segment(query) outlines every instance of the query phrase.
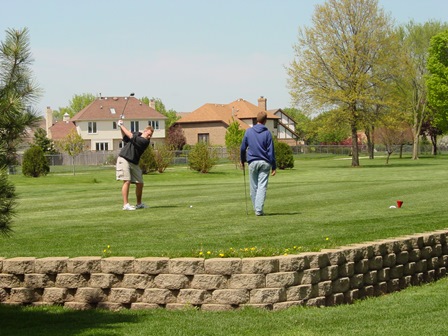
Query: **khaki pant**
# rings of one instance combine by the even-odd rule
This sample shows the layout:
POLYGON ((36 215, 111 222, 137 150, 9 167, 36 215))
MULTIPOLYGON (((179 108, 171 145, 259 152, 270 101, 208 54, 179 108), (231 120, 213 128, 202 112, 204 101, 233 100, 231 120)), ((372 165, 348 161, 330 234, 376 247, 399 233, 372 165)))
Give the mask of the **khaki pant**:
POLYGON ((142 172, 139 166, 130 162, 129 162, 125 159, 121 157, 118 157, 116 167, 116 178, 117 180, 126 181, 131 181, 131 183, 143 183, 143 177, 142 172))

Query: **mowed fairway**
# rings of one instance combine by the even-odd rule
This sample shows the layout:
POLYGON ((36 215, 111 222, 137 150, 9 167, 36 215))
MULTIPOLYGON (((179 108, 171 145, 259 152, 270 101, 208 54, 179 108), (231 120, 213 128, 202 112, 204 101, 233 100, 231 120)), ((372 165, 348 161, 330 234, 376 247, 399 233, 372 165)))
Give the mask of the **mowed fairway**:
MULTIPOLYGON (((84 170, 79 166, 74 177, 71 172, 55 173, 39 178, 27 178, 20 175, 10 176, 18 195, 17 215, 14 221, 12 236, 0 238, 0 257, 32 256, 36 257, 59 256, 101 256, 108 245, 108 255, 141 257, 152 256, 198 256, 198 251, 211 252, 208 256, 229 255, 229 251, 250 250, 241 256, 278 254, 308 251, 440 229, 448 227, 448 214, 446 207, 448 156, 424 157, 417 161, 393 158, 387 167, 384 158, 361 159, 361 168, 351 168, 348 157, 315 157, 299 156, 295 162, 295 169, 279 170, 276 176, 270 179, 264 217, 255 217, 248 198, 249 215, 246 214, 243 172, 231 164, 218 165, 208 174, 200 174, 182 166, 171 167, 162 174, 154 173, 145 176, 144 202, 149 205, 148 209, 133 211, 121 211, 121 182, 116 182, 113 167, 84 170), (399 199, 404 201, 402 209, 389 209, 399 199)), ((135 202, 134 187, 131 187, 131 200, 135 202)))

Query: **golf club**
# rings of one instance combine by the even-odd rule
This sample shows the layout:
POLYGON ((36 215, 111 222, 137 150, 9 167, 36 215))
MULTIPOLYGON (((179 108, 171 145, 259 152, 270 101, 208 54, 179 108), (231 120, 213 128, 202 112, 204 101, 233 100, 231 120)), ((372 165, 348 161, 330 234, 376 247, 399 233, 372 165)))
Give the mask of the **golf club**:
POLYGON ((245 165, 243 162, 243 170, 244 182, 245 198, 246 214, 247 215, 248 215, 248 211, 247 196, 246 178, 245 169, 245 165))
POLYGON ((130 97, 132 97, 136 94, 133 93, 130 93, 130 94, 126 101, 125 105, 121 114, 120 119, 124 119, 124 113, 128 102, 130 97))

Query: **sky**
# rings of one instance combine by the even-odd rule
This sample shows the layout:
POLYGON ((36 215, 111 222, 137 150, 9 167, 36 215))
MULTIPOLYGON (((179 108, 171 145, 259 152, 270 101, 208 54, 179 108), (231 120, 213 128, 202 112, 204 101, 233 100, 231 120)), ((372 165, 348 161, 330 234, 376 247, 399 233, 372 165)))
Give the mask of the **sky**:
MULTIPOLYGON (((228 104, 237 99, 242 98, 256 105, 260 96, 267 98, 268 109, 291 107, 291 102, 287 82, 286 68, 294 59, 293 45, 297 42, 298 27, 311 26, 316 4, 324 4, 325 0, 102 0, 0 0, 0 41, 4 41, 7 29, 20 29, 27 27, 30 33, 30 46, 34 61, 32 67, 34 78, 44 92, 34 107, 43 115, 48 106, 55 110, 69 105, 74 95, 88 93, 98 96, 127 96, 133 92, 137 98, 147 97, 161 99, 167 110, 172 109, 178 112, 191 112, 206 103, 228 104)), ((400 25, 411 20, 422 23, 432 20, 445 22, 448 11, 448 0, 379 0, 379 5, 400 25)))

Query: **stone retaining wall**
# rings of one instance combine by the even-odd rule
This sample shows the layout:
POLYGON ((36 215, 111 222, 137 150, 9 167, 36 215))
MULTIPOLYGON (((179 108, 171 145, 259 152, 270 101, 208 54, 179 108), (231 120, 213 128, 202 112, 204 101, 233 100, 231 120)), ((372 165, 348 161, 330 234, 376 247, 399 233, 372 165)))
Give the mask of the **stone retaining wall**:
POLYGON ((0 303, 20 305, 56 305, 77 309, 102 308, 115 310, 123 308, 138 309, 150 309, 155 308, 178 309, 188 306, 194 306, 204 310, 228 310, 246 306, 258 307, 277 310, 295 305, 318 306, 328 306, 349 303, 362 298, 381 295, 403 289, 410 286, 434 281, 446 275, 448 264, 447 229, 436 232, 349 246, 313 253, 272 257, 242 258, 216 258, 212 259, 190 258, 77 257, 73 258, 62 257, 36 258, 32 257, 0 258, 0 303))

